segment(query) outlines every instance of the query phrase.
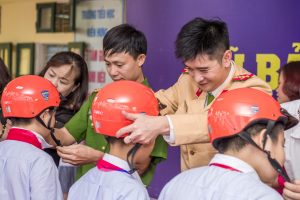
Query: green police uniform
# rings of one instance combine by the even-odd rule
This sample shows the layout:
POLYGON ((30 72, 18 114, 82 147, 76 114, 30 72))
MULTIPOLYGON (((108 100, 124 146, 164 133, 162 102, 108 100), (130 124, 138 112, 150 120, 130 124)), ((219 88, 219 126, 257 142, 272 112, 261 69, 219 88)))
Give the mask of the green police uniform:
MULTIPOLYGON (((87 101, 83 104, 79 111, 65 124, 65 127, 78 143, 84 140, 86 145, 100 151, 104 152, 108 152, 109 149, 108 144, 104 136, 95 132, 93 128, 91 118, 90 120, 92 102, 97 93, 98 92, 93 92, 89 97, 87 101)), ((158 163, 167 158, 167 144, 161 136, 158 136, 155 142, 155 145, 151 154, 152 158, 150 165, 147 171, 143 174, 142 179, 143 183, 148 186, 152 180, 156 166, 158 163)), ((93 164, 86 164, 81 166, 77 170, 77 179, 84 175, 87 171, 96 166, 93 164)), ((146 78, 142 84, 143 84, 149 87, 149 85, 146 78)))

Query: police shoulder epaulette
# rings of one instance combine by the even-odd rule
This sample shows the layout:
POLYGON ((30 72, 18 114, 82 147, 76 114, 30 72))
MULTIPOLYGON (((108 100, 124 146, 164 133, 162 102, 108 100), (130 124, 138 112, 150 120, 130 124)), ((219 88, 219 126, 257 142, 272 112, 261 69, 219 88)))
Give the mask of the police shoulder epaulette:
POLYGON ((237 76, 235 76, 231 79, 234 81, 245 81, 249 79, 255 75, 251 73, 246 73, 248 74, 241 74, 237 76))
POLYGON ((184 67, 184 69, 182 71, 183 74, 188 74, 189 72, 187 67, 184 67))

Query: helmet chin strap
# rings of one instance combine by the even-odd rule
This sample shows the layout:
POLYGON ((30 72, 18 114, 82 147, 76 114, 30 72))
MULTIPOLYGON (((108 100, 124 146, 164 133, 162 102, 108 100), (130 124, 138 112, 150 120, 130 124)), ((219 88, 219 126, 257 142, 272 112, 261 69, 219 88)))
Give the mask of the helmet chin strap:
POLYGON ((57 146, 62 146, 60 140, 57 139, 54 134, 54 127, 51 127, 51 122, 53 118, 53 115, 54 111, 51 115, 51 116, 47 124, 47 126, 44 122, 40 117, 40 115, 39 115, 35 117, 38 122, 43 126, 50 131, 50 135, 52 139, 53 139, 57 146))
POLYGON ((253 140, 247 132, 243 131, 239 134, 240 137, 254 146, 265 153, 266 155, 267 153, 267 157, 271 165, 277 172, 277 173, 283 177, 285 181, 290 182, 292 182, 291 181, 286 172, 276 159, 272 158, 270 152, 270 151, 265 150, 265 147, 267 139, 267 135, 270 134, 272 128, 274 127, 275 123, 274 121, 269 121, 267 127, 265 134, 264 132, 263 144, 263 148, 259 147, 253 140))
POLYGON ((130 171, 127 173, 132 174, 137 170, 135 166, 134 165, 134 161, 133 163, 134 157, 137 151, 141 146, 143 144, 136 143, 138 144, 133 145, 135 146, 131 148, 127 154, 127 162, 130 168, 130 171), (131 158, 129 161, 130 156, 131 158))

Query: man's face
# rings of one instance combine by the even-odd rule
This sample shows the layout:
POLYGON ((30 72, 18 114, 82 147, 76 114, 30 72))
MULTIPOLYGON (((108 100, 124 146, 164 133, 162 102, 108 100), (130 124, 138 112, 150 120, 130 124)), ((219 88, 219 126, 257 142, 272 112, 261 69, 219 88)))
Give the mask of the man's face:
POLYGON ((207 55, 206 54, 202 55, 198 54, 195 59, 188 60, 184 63, 185 65, 188 69, 190 76, 198 83, 198 87, 203 91, 209 92, 213 91, 219 87, 226 79, 229 73, 230 69, 230 59, 231 57, 224 62, 223 63, 223 58, 221 62, 216 59, 212 59, 207 55))
POLYGON ((133 81, 142 82, 144 78, 143 75, 141 67, 143 65, 146 56, 144 54, 140 54, 135 60, 130 54, 122 52, 123 53, 115 53, 111 55, 110 56, 108 51, 109 56, 105 56, 104 60, 106 64, 106 68, 109 75, 112 79, 113 81, 124 80, 129 80, 133 81))

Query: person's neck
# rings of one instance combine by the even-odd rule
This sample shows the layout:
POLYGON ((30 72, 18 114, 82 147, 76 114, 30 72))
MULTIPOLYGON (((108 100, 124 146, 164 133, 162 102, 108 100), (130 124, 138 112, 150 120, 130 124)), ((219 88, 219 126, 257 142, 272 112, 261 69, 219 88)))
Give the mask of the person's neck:
POLYGON ((260 165, 256 164, 261 162, 260 161, 262 158, 263 160, 263 152, 256 148, 251 145, 246 145, 246 146, 239 150, 240 151, 233 150, 229 150, 225 152, 224 151, 224 155, 227 155, 235 157, 245 162, 251 166, 255 171, 258 171, 260 165), (253 156, 254 155, 256 156, 253 156))
MULTIPOLYGON (((228 84, 228 80, 226 84, 225 83, 225 82, 230 74, 231 67, 227 68, 225 68, 225 73, 223 73, 223 77, 222 78, 217 85, 217 86, 210 91, 205 91, 208 92, 212 93, 218 91, 218 89, 222 87, 222 88, 227 86, 225 85, 228 84)), ((214 95, 216 95, 215 93, 214 95)))
POLYGON ((24 124, 19 124, 14 127, 19 128, 21 128, 37 133, 40 135, 46 140, 48 134, 47 135, 44 133, 47 133, 50 131, 43 127, 39 127, 43 125, 40 125, 40 126, 34 123, 30 123, 32 124, 22 125, 24 124))
POLYGON ((143 82, 145 79, 144 75, 142 74, 144 73, 141 73, 137 80, 136 81, 136 82, 140 83, 144 83, 143 82))
POLYGON ((130 150, 134 145, 129 145, 114 143, 115 144, 110 144, 110 148, 109 153, 110 154, 119 158, 123 160, 127 161, 127 155, 130 150))

